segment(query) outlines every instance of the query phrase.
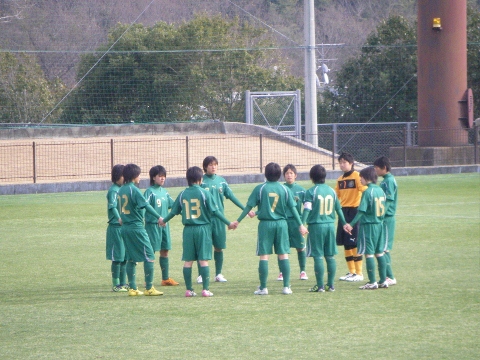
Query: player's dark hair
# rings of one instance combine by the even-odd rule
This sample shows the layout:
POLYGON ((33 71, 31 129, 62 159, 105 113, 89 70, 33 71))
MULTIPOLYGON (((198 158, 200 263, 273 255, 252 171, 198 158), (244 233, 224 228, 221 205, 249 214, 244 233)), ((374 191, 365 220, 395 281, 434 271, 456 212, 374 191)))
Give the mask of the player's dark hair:
MULTIPOLYGON (((343 160, 347 161, 348 163, 353 164, 354 162, 354 158, 352 154, 345 152, 343 152, 339 155, 338 160, 338 161, 343 160)), ((353 167, 352 168, 353 170, 353 167)))
POLYGON ((321 165, 315 165, 311 168, 310 173, 310 178, 312 182, 316 184, 320 183, 321 184, 325 183, 326 173, 326 169, 321 165))
POLYGON ((218 160, 213 156, 208 156, 203 160, 203 164, 202 164, 204 172, 206 173, 207 172, 207 168, 209 164, 214 163, 218 165, 218 160))
POLYGON ((140 167, 138 165, 134 164, 126 164, 123 170, 124 182, 127 183, 131 182, 140 175, 141 171, 140 167))
POLYGON ((267 164, 265 168, 265 176, 268 181, 277 181, 280 179, 281 173, 281 169, 279 164, 272 162, 268 164, 267 164))
POLYGON ((149 172, 150 182, 150 184, 151 186, 155 184, 154 178, 158 175, 165 177, 166 177, 166 170, 163 166, 159 165, 156 165, 151 168, 149 172))
POLYGON ((198 166, 195 166, 188 168, 186 174, 186 178, 189 186, 191 186, 195 183, 197 183, 202 180, 203 175, 202 170, 198 166))
POLYGON ((368 182, 372 182, 372 183, 376 184, 378 178, 374 168, 373 166, 368 166, 370 167, 365 168, 360 171, 360 177, 361 177, 368 182))
POLYGON ((290 170, 296 174, 297 176, 297 171, 295 166, 292 164, 286 164, 288 165, 284 165, 286 166, 284 167, 282 172, 285 177, 285 173, 289 170, 290 170))
POLYGON ((382 169, 386 169, 387 172, 390 172, 391 168, 391 164, 389 159, 387 157, 383 156, 381 156, 374 161, 373 165, 378 167, 382 169))
POLYGON ((120 164, 116 164, 118 165, 114 165, 111 172, 111 179, 112 183, 117 183, 119 180, 123 175, 124 165, 120 164))

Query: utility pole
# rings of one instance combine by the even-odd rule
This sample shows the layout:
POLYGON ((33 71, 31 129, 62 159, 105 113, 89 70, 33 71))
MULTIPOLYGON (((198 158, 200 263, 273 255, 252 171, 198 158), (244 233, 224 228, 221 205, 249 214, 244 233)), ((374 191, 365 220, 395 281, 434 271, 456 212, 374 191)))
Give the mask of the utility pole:
POLYGON ((305 47, 305 141, 315 146, 318 146, 317 122, 316 73, 315 46, 315 28, 314 5, 314 0, 304 0, 304 25, 305 47))

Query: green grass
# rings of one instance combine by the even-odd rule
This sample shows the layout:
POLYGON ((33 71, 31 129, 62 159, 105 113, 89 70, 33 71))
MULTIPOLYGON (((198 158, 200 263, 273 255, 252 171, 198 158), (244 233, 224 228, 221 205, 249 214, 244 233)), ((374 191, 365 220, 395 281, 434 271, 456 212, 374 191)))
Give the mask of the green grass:
MULTIPOLYGON (((0 297, 0 355, 2 359, 60 359, 163 358, 167 359, 206 358, 216 359, 241 358, 309 359, 314 358, 398 359, 439 358, 474 359, 479 354, 480 268, 479 260, 480 208, 480 174, 397 177, 399 188, 396 241, 391 261, 399 284, 386 290, 360 291, 357 284, 336 282, 336 293, 308 293, 308 288, 314 284, 313 260, 307 260, 308 281, 297 280, 298 262, 293 251, 291 258, 293 296, 282 296, 280 282, 275 281, 278 271, 275 257, 270 259, 269 296, 255 297, 253 292, 258 284, 258 259, 255 255, 257 220, 246 218, 237 230, 228 233, 228 247, 225 253, 224 274, 229 281, 223 284, 212 283, 213 298, 185 298, 182 274, 180 216, 172 220, 173 248, 170 253, 171 276, 182 284, 177 287, 162 288, 166 295, 156 298, 132 298, 123 293, 111 293, 110 288, 110 264, 105 258, 106 192, 0 196, 0 279, 2 286, 0 297)), ((238 198, 244 202, 255 184, 231 185, 238 198)), ((339 249, 337 260, 337 277, 346 272, 343 250, 339 249)), ((227 200, 227 217, 234 220, 241 211, 227 200)), ((139 285, 143 282, 143 267, 139 264, 137 273, 139 285)), ((159 289, 160 269, 156 263, 156 283, 159 289)), ((172 187, 170 192, 174 197, 181 189, 172 187)))

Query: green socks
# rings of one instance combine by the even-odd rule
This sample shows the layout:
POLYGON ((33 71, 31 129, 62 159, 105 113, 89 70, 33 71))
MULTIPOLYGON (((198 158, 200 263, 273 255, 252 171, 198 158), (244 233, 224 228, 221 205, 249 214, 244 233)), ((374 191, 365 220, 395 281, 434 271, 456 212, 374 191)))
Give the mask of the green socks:
POLYGON ((136 262, 128 261, 126 265, 126 271, 130 288, 133 289, 137 290, 136 279, 136 262))
POLYGON ((297 255, 299 264, 300 272, 305 271, 306 265, 306 252, 304 249, 303 251, 297 252, 297 255))
POLYGON ((391 264, 391 256, 390 252, 385 252, 384 255, 386 262, 386 276, 391 279, 395 279, 392 269, 391 264))
POLYGON ((127 283, 126 265, 127 261, 124 261, 120 263, 120 267, 119 280, 120 285, 126 285, 127 283))
POLYGON ((111 266, 112 282, 112 286, 114 287, 120 284, 120 279, 119 281, 120 273, 120 268, 121 264, 120 262, 112 261, 111 266))
POLYGON ((188 290, 193 290, 192 285, 192 268, 183 267, 183 275, 187 291, 188 290))
POLYGON ((266 288, 267 281, 268 275, 268 260, 260 260, 259 263, 259 269, 258 267, 260 284, 260 289, 262 289, 266 288))
POLYGON ((283 277, 283 283, 284 287, 289 287, 290 285, 290 263, 288 258, 279 261, 280 269, 282 273, 283 277))
POLYGON ((323 258, 321 257, 314 257, 314 268, 317 284, 318 287, 320 288, 324 287, 324 265, 323 258))
POLYGON ((332 286, 334 285, 334 281, 336 273, 336 261, 334 257, 332 256, 326 256, 325 258, 327 266, 327 285, 331 287, 332 286))
POLYGON ((153 285, 154 273, 154 262, 144 261, 144 271, 146 287, 147 290, 151 289, 153 285))
POLYGON ((221 274, 223 266, 223 261, 224 257, 223 255, 223 251, 220 252, 214 251, 215 270, 215 275, 217 275, 221 274))
POLYGON ((209 266, 202 266, 204 267, 200 267, 200 275, 202 276, 203 284, 203 289, 205 290, 209 290, 210 271, 209 266))
POLYGON ((379 275, 380 279, 380 283, 384 283, 386 279, 386 269, 387 271, 386 262, 387 262, 385 256, 381 256, 376 258, 377 259, 379 275))
POLYGON ((376 282, 375 267, 375 258, 373 257, 366 257, 366 265, 369 282, 370 283, 372 284, 376 282))
POLYGON ((167 257, 161 257, 160 255, 159 262, 162 274, 162 280, 167 280, 169 277, 169 258, 167 257))

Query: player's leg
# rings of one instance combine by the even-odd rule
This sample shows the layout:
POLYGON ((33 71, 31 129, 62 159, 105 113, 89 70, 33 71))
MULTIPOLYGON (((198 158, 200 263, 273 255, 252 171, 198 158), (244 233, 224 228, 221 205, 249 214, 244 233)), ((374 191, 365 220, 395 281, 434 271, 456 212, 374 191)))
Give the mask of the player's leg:
POLYGON ((272 254, 273 240, 275 235, 272 231, 270 223, 275 223, 272 221, 261 221, 258 223, 257 238, 257 248, 256 253, 259 257, 258 271, 260 284, 257 291, 254 292, 255 295, 267 295, 268 293, 267 287, 268 271, 268 265, 269 255, 272 254))
POLYGON ((336 244, 335 239, 334 227, 333 225, 327 228, 325 227, 321 227, 323 234, 322 238, 323 240, 323 252, 327 266, 327 291, 335 291, 334 282, 335 277, 336 273, 336 261, 334 256, 338 253, 336 244))
POLYGON ((138 293, 138 290, 136 282, 136 267, 137 263, 133 261, 127 261, 126 267, 126 271, 130 290, 137 291, 138 293))
POLYGON ((394 239, 395 231, 395 217, 386 217, 384 220, 384 226, 386 246, 386 250, 384 255, 386 262, 386 269, 387 283, 390 285, 396 285, 396 280, 392 270, 391 251, 393 248, 394 239))
POLYGON ((365 255, 366 263, 367 273, 369 280, 366 284, 360 287, 361 290, 371 290, 379 288, 376 279, 375 259, 374 255, 375 251, 373 242, 371 238, 371 224, 363 224, 360 229, 357 240, 358 252, 365 255))
POLYGON ((212 257, 212 231, 210 225, 195 226, 195 229, 196 232, 193 241, 197 252, 196 256, 200 265, 200 275, 202 276, 203 284, 202 296, 207 297, 214 296, 209 290, 210 274, 210 270, 208 262, 212 257))
POLYGON ((227 281, 222 274, 223 265, 224 261, 224 253, 223 251, 226 247, 226 225, 217 218, 215 216, 212 220, 212 242, 214 249, 214 254, 215 272, 215 282, 225 282, 227 281))
POLYGON ((182 261, 184 261, 183 273, 183 277, 185 282, 186 290, 185 297, 192 297, 197 295, 193 292, 192 282, 192 266, 194 261, 199 265, 197 260, 196 255, 195 247, 191 239, 194 235, 194 227, 189 226, 185 226, 182 235, 183 239, 182 248, 182 261))
POLYGON ((305 243, 305 239, 302 235, 298 230, 298 226, 295 220, 289 219, 287 221, 290 248, 295 248, 297 252, 297 256, 300 272, 299 276, 300 280, 308 280, 308 277, 306 273, 306 258, 305 243))
POLYGON ((283 275, 283 294, 287 295, 292 293, 290 286, 290 275, 291 271, 289 257, 290 249, 290 245, 288 229, 287 221, 283 220, 278 220, 275 227, 270 230, 275 236, 273 240, 274 251, 278 256, 281 271, 283 275))
POLYGON ((166 228, 161 228, 162 238, 160 254, 159 261, 162 274, 162 279, 161 286, 175 286, 180 284, 169 276, 169 259, 168 255, 171 248, 171 241, 169 229, 168 227, 164 227, 166 228))
MULTIPOLYGON (((339 280, 344 281, 355 274, 355 266, 352 249, 355 247, 356 236, 355 238, 352 231, 352 236, 344 231, 342 224, 339 221, 337 225, 336 238, 336 242, 338 246, 344 246, 344 255, 348 270, 346 275, 340 277, 339 280)), ((346 222, 349 223, 353 218, 355 212, 353 208, 342 208, 346 222)))

